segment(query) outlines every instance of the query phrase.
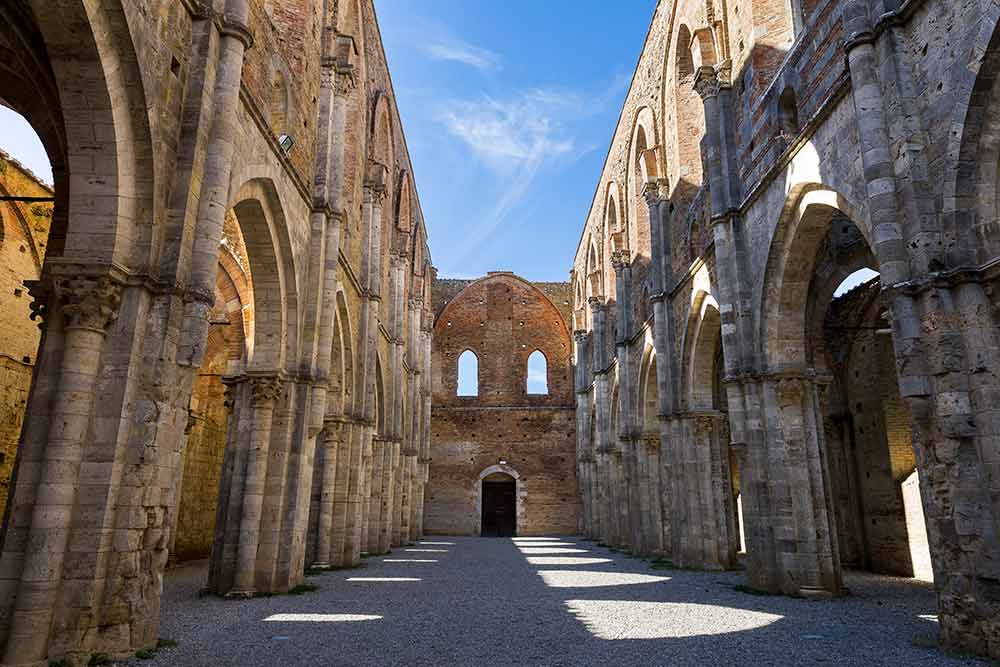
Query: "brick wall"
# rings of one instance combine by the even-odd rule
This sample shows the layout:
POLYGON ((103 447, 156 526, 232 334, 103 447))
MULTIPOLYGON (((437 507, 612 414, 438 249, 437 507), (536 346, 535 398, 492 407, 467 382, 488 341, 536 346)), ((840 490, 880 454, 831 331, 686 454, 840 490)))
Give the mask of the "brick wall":
MULTIPOLYGON (((22 203, 0 202, 0 517, 5 507, 9 484, 15 460, 20 433, 40 337, 37 323, 30 319, 30 297, 24 281, 38 279, 44 255, 51 222, 52 205, 48 203, 22 203)), ((12 196, 51 197, 52 190, 27 169, 0 150, 0 195, 12 196)))
POLYGON ((425 525, 428 532, 442 534, 478 534, 477 498, 481 473, 503 461, 517 475, 520 493, 519 534, 572 533, 578 529, 579 501, 575 470, 575 426, 569 332, 570 302, 569 284, 543 283, 539 288, 509 273, 493 273, 478 281, 440 280, 434 286, 436 319, 432 352, 433 411, 431 425, 431 462, 425 505, 425 525), (465 350, 473 350, 479 361, 479 397, 456 396, 458 356, 465 350), (537 349, 547 357, 548 395, 527 395, 526 387, 528 356, 537 349))

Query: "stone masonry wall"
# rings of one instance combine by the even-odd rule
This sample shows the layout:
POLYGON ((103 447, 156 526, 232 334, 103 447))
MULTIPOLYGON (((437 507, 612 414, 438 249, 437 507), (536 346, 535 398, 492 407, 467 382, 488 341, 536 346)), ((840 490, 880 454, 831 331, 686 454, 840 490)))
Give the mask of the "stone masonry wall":
POLYGON ((433 406, 431 424, 431 460, 424 514, 428 533, 477 535, 480 525, 477 502, 482 474, 493 466, 502 465, 514 473, 519 484, 518 535, 563 534, 577 531, 580 504, 575 471, 575 430, 568 325, 569 284, 544 284, 544 290, 509 273, 497 272, 477 281, 440 280, 434 284, 436 320, 432 350, 433 406), (457 396, 458 357, 468 349, 478 357, 478 396, 457 396), (526 391, 527 359, 537 349, 547 357, 548 395, 529 395, 526 391))

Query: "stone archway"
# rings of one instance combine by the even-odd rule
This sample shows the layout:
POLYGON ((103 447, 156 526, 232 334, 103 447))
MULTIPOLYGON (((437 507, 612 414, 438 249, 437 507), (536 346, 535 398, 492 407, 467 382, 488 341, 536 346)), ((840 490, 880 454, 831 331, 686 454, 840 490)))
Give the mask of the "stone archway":
POLYGON ((482 535, 483 529, 484 481, 495 475, 504 475, 514 480, 515 488, 515 518, 514 535, 521 535, 525 529, 525 508, 527 497, 527 491, 525 484, 517 470, 506 464, 502 463, 488 467, 479 473, 472 491, 475 498, 474 535, 482 535))

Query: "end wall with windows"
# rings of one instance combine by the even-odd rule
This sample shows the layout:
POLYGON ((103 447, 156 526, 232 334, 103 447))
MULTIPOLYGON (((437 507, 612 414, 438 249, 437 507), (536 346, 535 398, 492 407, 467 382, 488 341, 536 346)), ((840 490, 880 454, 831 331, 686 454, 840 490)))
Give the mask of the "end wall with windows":
POLYGON ((476 508, 480 472, 503 461, 520 475, 519 535, 576 533, 580 506, 575 470, 575 425, 569 321, 571 292, 569 283, 530 283, 508 272, 493 272, 478 280, 435 280, 435 322, 432 351, 432 382, 431 459, 425 505, 425 527, 430 534, 475 535, 477 523, 476 508), (543 355, 546 393, 534 393, 539 385, 539 366, 532 363, 533 377, 529 391, 529 358, 538 351, 543 355), (476 369, 475 377, 464 377, 459 387, 459 367, 476 369))

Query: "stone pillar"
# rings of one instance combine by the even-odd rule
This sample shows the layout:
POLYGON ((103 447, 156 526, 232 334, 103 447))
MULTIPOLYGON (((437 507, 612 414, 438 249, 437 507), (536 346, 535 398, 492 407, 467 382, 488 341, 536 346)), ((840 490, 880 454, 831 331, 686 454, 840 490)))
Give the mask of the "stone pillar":
POLYGON ((942 643, 1000 658, 998 635, 1000 563, 1000 443, 997 433, 997 398, 1000 394, 1000 340, 986 287, 987 279, 974 249, 959 243, 929 242, 942 236, 940 215, 933 215, 932 188, 921 188, 928 178, 930 158, 916 118, 902 110, 912 98, 912 65, 898 47, 898 31, 906 30, 888 14, 875 25, 867 2, 851 0, 844 7, 845 42, 865 174, 874 253, 879 262, 884 298, 890 309, 901 396, 907 404, 937 592, 942 643), (906 161, 896 157, 899 145, 906 142, 906 161))
POLYGON ((256 591, 258 548, 260 541, 262 510, 268 473, 268 458, 271 441, 272 420, 276 403, 283 393, 283 382, 278 375, 255 375, 249 377, 252 411, 252 419, 244 485, 242 494, 236 567, 231 590, 226 593, 228 597, 252 597, 256 591))
MULTIPOLYGON (((670 295, 674 287, 672 264, 672 239, 669 222, 670 202, 662 195, 660 182, 652 181, 645 184, 643 194, 647 204, 651 231, 652 263, 650 294, 653 316, 653 337, 656 354, 656 379, 659 403, 657 407, 661 444, 654 459, 661 468, 656 473, 648 476, 649 489, 644 490, 650 504, 649 512, 661 518, 665 512, 674 516, 683 516, 681 509, 683 498, 678 497, 684 488, 677 476, 680 467, 677 460, 684 443, 671 443, 669 424, 659 417, 668 416, 677 412, 679 390, 676 339, 676 328, 673 304, 670 295), (661 489, 660 484, 666 484, 672 489, 668 498, 672 501, 666 510, 662 505, 664 494, 661 489), (652 504, 660 503, 661 507, 653 509, 652 504)), ((646 541, 652 545, 651 550, 662 549, 662 522, 658 525, 647 523, 646 541)), ((690 525, 689 521, 671 530, 676 540, 690 525)), ((672 552, 676 559, 676 548, 672 552)))
POLYGON ((590 342, 591 350, 591 367, 593 375, 596 434, 595 447, 604 455, 605 473, 600 481, 603 499, 600 523, 603 527, 605 534, 600 538, 614 541, 619 527, 617 501, 619 495, 617 486, 618 478, 615 465, 610 455, 613 449, 610 431, 610 405, 607 350, 606 306, 601 298, 591 296, 587 301, 592 313, 593 330, 590 342))
MULTIPOLYGON (((696 75, 695 86, 704 103, 706 122, 705 160, 710 193, 716 267, 716 294, 719 301, 726 375, 726 388, 732 449, 741 463, 740 480, 747 554, 747 579, 752 587, 775 592, 799 593, 800 575, 782 569, 778 562, 776 533, 770 521, 775 500, 771 491, 786 488, 784 480, 772 479, 771 475, 782 475, 770 457, 781 453, 772 450, 778 443, 769 443, 764 426, 766 421, 763 383, 759 381, 759 360, 755 356, 751 297, 749 291, 753 282, 747 274, 744 231, 737 209, 741 195, 733 119, 733 107, 729 61, 715 67, 702 67, 696 75)), ((840 585, 835 575, 827 579, 837 593, 840 585)), ((799 480, 809 474, 802 470, 791 473, 799 480)))
POLYGON ((400 470, 400 459, 401 447, 398 441, 387 442, 386 463, 384 469, 383 508, 383 517, 382 532, 380 538, 380 545, 382 553, 388 553, 392 546, 397 546, 396 536, 398 532, 399 510, 399 491, 401 479, 400 470))
POLYGON ((63 329, 63 350, 58 385, 54 393, 49 434, 40 466, 39 486, 34 499, 21 570, 3 660, 4 665, 43 663, 47 655, 52 622, 68 552, 74 509, 80 490, 80 478, 95 389, 107 327, 116 319, 121 299, 121 287, 117 281, 107 276, 91 277, 80 276, 54 279, 53 289, 63 329))
POLYGON ((593 417, 589 389, 589 368, 588 333, 583 330, 576 330, 574 334, 574 385, 576 409, 577 467, 578 482, 582 503, 582 534, 589 538, 597 538, 594 496, 592 485, 593 451, 594 444, 591 440, 591 421, 593 417))
POLYGON ((373 553, 371 545, 373 532, 377 537, 377 526, 373 529, 372 524, 373 520, 371 506, 375 468, 375 457, 381 453, 381 444, 376 437, 374 427, 369 427, 367 435, 362 442, 362 459, 360 477, 360 537, 358 546, 360 553, 373 553))
POLYGON ((333 567, 338 559, 334 557, 335 535, 334 507, 338 500, 337 474, 339 458, 343 455, 343 423, 338 420, 329 419, 325 422, 322 434, 322 466, 320 478, 320 504, 318 512, 316 543, 316 556, 312 565, 317 568, 326 568, 333 567))
POLYGON ((365 532, 366 538, 364 551, 370 554, 379 554, 384 552, 382 544, 383 540, 382 534, 384 525, 383 494, 386 484, 385 469, 389 460, 388 451, 390 444, 379 436, 372 439, 372 445, 370 461, 370 475, 368 475, 370 490, 367 500, 367 518, 365 532))
POLYGON ((338 497, 342 495, 345 503, 335 505, 335 539, 339 542, 342 529, 342 553, 340 566, 354 566, 358 564, 363 547, 362 536, 363 532, 364 472, 366 461, 366 449, 371 447, 370 434, 370 426, 363 421, 357 419, 352 422, 348 439, 349 447, 349 454, 338 467, 337 481, 338 497), (344 507, 342 514, 337 508, 344 507))

